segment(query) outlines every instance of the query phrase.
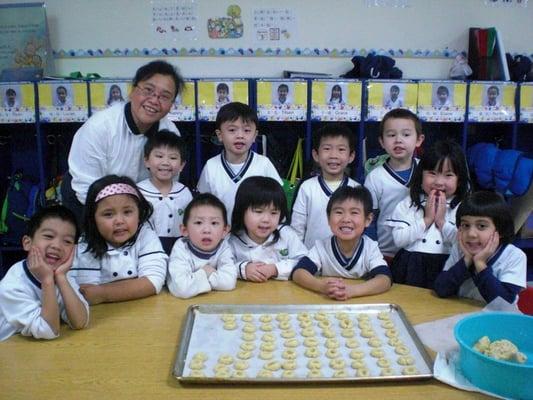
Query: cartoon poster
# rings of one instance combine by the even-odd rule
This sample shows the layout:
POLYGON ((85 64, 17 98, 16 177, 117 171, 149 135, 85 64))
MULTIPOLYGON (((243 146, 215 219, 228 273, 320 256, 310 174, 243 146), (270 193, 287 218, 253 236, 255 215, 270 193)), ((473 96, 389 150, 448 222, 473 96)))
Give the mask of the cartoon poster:
POLYGON ((470 86, 469 107, 469 115, 468 117, 470 121, 486 122, 499 121, 515 121, 516 117, 515 112, 515 98, 516 84, 512 82, 490 81, 471 82, 470 86))
POLYGON ((418 87, 417 83, 409 81, 369 80, 367 86, 368 100, 368 112, 366 120, 373 121, 380 121, 385 114, 392 109, 397 108, 405 108, 415 113, 417 112, 417 107, 418 87))
POLYGON ((238 5, 232 4, 234 5, 229 5, 226 11, 226 16, 210 17, 207 22, 208 37, 212 39, 234 39, 242 37, 244 29, 244 27, 241 15, 241 9, 238 5))
POLYGON ((361 105, 362 83, 358 81, 314 80, 312 83, 312 96, 311 100, 312 104, 311 116, 313 120, 330 121, 361 121, 361 105))
POLYGON ((39 109, 40 120, 44 122, 84 122, 88 117, 87 83, 82 81, 51 81, 38 83, 39 109))
POLYGON ((198 32, 198 5, 196 1, 192 0, 152 0, 151 30, 152 34, 160 41, 170 40, 174 42, 186 40, 197 40, 198 32))
POLYGON ((200 120, 209 121, 215 121, 218 110, 223 105, 233 101, 241 102, 247 104, 249 103, 248 84, 248 80, 200 80, 198 83, 198 116, 200 120))
POLYGON ((112 80, 99 80, 96 82, 90 82, 89 86, 90 90, 91 108, 92 113, 99 111, 118 103, 124 103, 128 101, 128 96, 131 89, 131 80, 123 79, 124 80, 117 79, 112 80))
POLYGON ((418 91, 418 115, 422 121, 449 122, 461 122, 465 120, 466 102, 466 83, 451 81, 420 81, 418 91))
POLYGON ((304 80, 261 80, 257 82, 257 109, 259 120, 278 121, 305 121, 307 117, 307 82, 304 80))
POLYGON ((288 42, 296 36, 296 16, 294 10, 287 8, 259 8, 253 10, 253 33, 256 43, 260 46, 271 46, 280 45, 288 42))
POLYGON ((533 123, 533 83, 522 83, 520 89, 520 122, 533 123))
POLYGON ((31 123, 35 122, 35 105, 34 86, 32 83, 16 82, 0 84, 0 96, 1 100, 0 105, 0 123, 31 123))
POLYGON ((168 116, 171 121, 195 121, 195 89, 193 81, 186 81, 182 93, 177 96, 169 113, 168 116))

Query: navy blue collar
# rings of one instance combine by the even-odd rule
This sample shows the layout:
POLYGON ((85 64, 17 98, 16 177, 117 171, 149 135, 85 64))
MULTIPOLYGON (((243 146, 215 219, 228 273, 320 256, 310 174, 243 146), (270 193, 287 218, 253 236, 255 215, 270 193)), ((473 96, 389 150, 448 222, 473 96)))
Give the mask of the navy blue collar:
POLYGON ((222 241, 219 243, 215 249, 209 252, 204 251, 198 248, 191 243, 190 240, 186 239, 186 242, 189 249, 193 254, 194 255, 199 258, 205 260, 207 260, 211 258, 216 254, 220 247, 222 243, 222 241))
POLYGON ((358 261, 361 255, 362 251, 364 247, 364 240, 362 236, 360 239, 358 245, 353 254, 351 258, 348 258, 344 256, 339 247, 335 236, 331 236, 331 245, 333 253, 338 263, 348 271, 352 270, 358 261))
MULTIPOLYGON (((327 197, 329 197, 335 192, 331 190, 327 184, 324 178, 320 175, 318 175, 318 181, 321 188, 327 197)), ((349 182, 349 178, 346 176, 344 176, 338 188, 342 187, 347 186, 349 182)))
POLYGON ((503 245, 501 245, 488 260, 486 264, 487 264, 487 267, 492 267, 492 266, 499 258, 507 246, 507 244, 503 245))
POLYGON ((243 178, 251 164, 254 156, 254 151, 249 151, 247 158, 244 163, 241 169, 236 173, 234 173, 228 162, 225 157, 225 153, 224 149, 221 153, 221 159, 222 165, 224 169, 229 176, 231 180, 235 183, 239 182, 243 178))
POLYGON ((414 169, 415 171, 416 163, 414 159, 413 158, 411 165, 408 179, 406 180, 404 179, 398 174, 388 165, 388 161, 386 161, 383 165, 384 168, 389 174, 394 179, 404 186, 408 186, 413 175, 414 169))
POLYGON ((23 260, 23 267, 24 271, 31 282, 40 289, 41 289, 41 284, 30 271, 27 262, 27 260, 23 260))

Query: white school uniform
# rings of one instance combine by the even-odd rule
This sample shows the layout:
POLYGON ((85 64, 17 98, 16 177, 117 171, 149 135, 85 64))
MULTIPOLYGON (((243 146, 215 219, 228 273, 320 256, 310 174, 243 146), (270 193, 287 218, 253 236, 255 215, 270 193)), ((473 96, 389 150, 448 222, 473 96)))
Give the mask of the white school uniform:
MULTIPOLYGON (((525 288, 527 284, 526 273, 527 275, 527 259, 526 255, 522 250, 511 244, 509 244, 499 253, 494 254, 498 258, 494 260, 490 259, 488 261, 491 265, 493 275, 501 282, 512 284, 520 287, 525 288)), ((458 291, 458 296, 462 297, 475 299, 485 302, 472 278, 470 277, 463 282, 458 291)), ((459 247, 458 243, 455 243, 449 257, 444 266, 443 271, 449 270, 464 256, 459 247)), ((515 302, 519 299, 517 295, 515 302)))
POLYGON ((392 109, 395 108, 399 108, 403 106, 403 99, 399 97, 396 100, 388 99, 385 104, 385 107, 388 108, 392 109))
MULTIPOLYGON (((328 223, 326 208, 329 200, 334 191, 327 184, 322 176, 316 176, 302 182, 298 190, 296 199, 294 201, 291 219, 291 226, 296 232, 307 248, 313 248, 315 241, 330 237, 332 233, 328 223)), ((360 185, 356 181, 348 177, 344 177, 338 188, 346 186, 355 187, 360 185)))
POLYGON ((414 159, 411 165, 409 177, 406 181, 400 176, 386 163, 374 168, 367 176, 363 185, 371 192, 374 210, 379 210, 376 226, 377 228, 377 236, 380 249, 385 256, 394 256, 399 249, 394 243, 392 232, 392 228, 386 224, 386 220, 390 218, 396 206, 405 198, 409 195, 409 184, 418 160, 414 159))
POLYGON ((259 176, 270 177, 283 184, 282 180, 272 162, 266 157, 250 151, 246 160, 239 171, 235 172, 225 158, 223 150, 220 154, 208 160, 203 169, 198 182, 198 190, 202 193, 208 192, 216 196, 223 202, 227 209, 228 221, 231 221, 231 217, 235 201, 235 195, 240 184, 244 179, 253 176, 259 176))
POLYGON ((274 233, 262 244, 258 244, 251 239, 245 232, 241 232, 236 235, 232 233, 229 240, 235 257, 238 269, 238 276, 242 279, 247 279, 245 269, 246 265, 250 262, 263 262, 266 264, 275 264, 278 272, 276 279, 281 280, 287 280, 298 260, 307 254, 308 250, 303 244, 294 230, 290 226, 282 225, 278 227, 279 235, 279 240, 273 244, 274 233))
POLYGON ((314 246, 310 251, 307 257, 318 267, 317 275, 350 278, 354 279, 363 277, 373 269, 377 267, 388 266, 379 249, 378 244, 367 236, 362 235, 352 257, 346 258, 339 249, 335 236, 331 236, 325 239, 316 241, 314 246))
POLYGON ((162 248, 160 240, 147 222, 140 228, 136 240, 133 244, 115 248, 109 245, 106 253, 99 259, 95 258, 94 253, 86 252, 87 244, 83 239, 78 246, 73 266, 69 272, 79 284, 103 284, 120 280, 145 277, 151 282, 158 294, 165 282, 168 257, 162 248))
POLYGON ((169 290, 175 297, 188 298, 213 290, 222 290, 229 291, 235 288, 237 276, 237 271, 234 258, 230 247, 227 240, 223 240, 216 249, 211 252, 204 252, 194 247, 190 241, 186 238, 179 238, 175 243, 170 256, 169 263, 169 273, 167 277, 167 286, 169 290), (207 264, 216 269, 208 278, 204 269, 201 269, 207 264))
MULTIPOLYGON (((46 320, 41 316, 42 308, 42 297, 41 284, 30 271, 25 259, 13 265, 0 282, 0 341, 4 340, 17 333, 27 336, 32 336, 38 339, 54 339, 60 335, 55 334, 46 320)), ((79 287, 73 278, 67 275, 67 279, 74 292, 83 304, 89 316, 89 305, 79 291, 79 287)), ((59 307, 61 319, 70 325, 62 295, 56 286, 56 296, 59 307)))
POLYGON ((159 237, 180 237, 180 228, 183 218, 183 214, 186 207, 192 199, 192 195, 189 189, 184 185, 179 182, 174 182, 169 194, 164 196, 153 184, 149 178, 136 184, 143 195, 152 205, 154 210, 150 220, 153 227, 159 237))

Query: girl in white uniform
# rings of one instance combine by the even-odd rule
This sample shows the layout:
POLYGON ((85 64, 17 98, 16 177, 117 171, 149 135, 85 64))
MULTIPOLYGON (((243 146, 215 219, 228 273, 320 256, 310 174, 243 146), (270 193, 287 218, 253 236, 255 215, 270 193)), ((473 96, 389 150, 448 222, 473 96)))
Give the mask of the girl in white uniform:
POLYGON ((157 236, 149 224, 148 220, 152 212, 152 206, 143 196, 130 178, 109 175, 94 182, 89 188, 85 212, 85 233, 79 246, 71 273, 80 285, 80 290, 90 304, 130 300, 145 297, 159 293, 165 281, 168 257, 165 253, 157 236))
POLYGON ((457 206, 466 195, 469 189, 469 178, 465 156, 460 146, 452 141, 441 141, 434 144, 422 157, 416 169, 410 185, 410 195, 398 204, 386 224, 391 227, 395 245, 401 249, 394 257, 391 267, 394 282, 432 289, 435 279, 442 269, 456 238, 457 228, 455 224, 455 217, 457 206))
POLYGON ((508 206, 500 195, 493 192, 482 191, 474 193, 465 199, 458 208, 456 219, 458 227, 458 240, 453 246, 450 256, 446 262, 443 270, 438 276, 435 282, 435 292, 441 297, 447 297, 456 295, 483 301, 489 303, 499 297, 512 304, 517 302, 519 292, 526 287, 527 258, 523 251, 511 244, 514 234, 514 226, 512 217, 508 206))
POLYGON ((258 282, 264 282, 271 278, 287 280, 297 261, 307 253, 307 249, 300 240, 294 230, 289 226, 282 225, 287 217, 287 204, 284 192, 280 184, 272 178, 256 176, 244 180, 237 191, 233 215, 230 242, 238 267, 238 276, 242 279, 258 282))
POLYGON ((199 195, 189 203, 185 210, 181 230, 183 237, 178 239, 174 245, 170 256, 167 283, 170 292, 177 297, 188 298, 213 290, 231 290, 235 288, 237 274, 234 258, 230 246, 224 238, 229 231, 225 206, 216 196, 208 193, 199 195))

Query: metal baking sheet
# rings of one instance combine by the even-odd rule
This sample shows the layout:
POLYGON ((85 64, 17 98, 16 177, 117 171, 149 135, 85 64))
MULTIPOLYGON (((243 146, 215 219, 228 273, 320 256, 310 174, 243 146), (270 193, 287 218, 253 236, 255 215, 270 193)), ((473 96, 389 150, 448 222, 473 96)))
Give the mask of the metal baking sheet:
POLYGON ((177 379, 185 383, 268 383, 313 382, 353 382, 402 381, 429 379, 433 377, 432 361, 401 308, 394 304, 304 305, 206 305, 190 305, 183 325, 180 343, 177 353, 174 368, 174 374, 177 379), (283 358, 286 338, 282 336, 283 331, 277 318, 281 314, 289 314, 290 327, 299 343, 296 349, 296 365, 292 377, 283 377, 285 369, 281 368, 271 371, 271 376, 258 377, 259 372, 271 361, 277 361, 281 366, 287 360, 283 358), (302 313, 309 314, 318 344, 319 358, 321 364, 320 376, 309 377, 308 357, 304 354, 307 348, 303 343, 305 339, 299 319, 302 313), (339 345, 339 357, 345 361, 345 376, 341 377, 333 376, 336 370, 329 366, 331 359, 327 357, 326 339, 323 335, 323 330, 319 325, 318 314, 326 314, 339 345), (352 366, 351 349, 346 347, 348 339, 342 336, 343 332, 339 324, 341 313, 346 313, 345 317, 353 322, 354 337, 360 344, 358 348, 364 351, 363 361, 368 369, 368 376, 357 376, 358 369, 352 366), (390 338, 386 336, 387 330, 381 326, 384 320, 379 319, 387 313, 398 333, 398 337, 409 350, 409 355, 413 357, 416 371, 406 375, 402 372, 406 367, 397 363, 400 356, 394 346, 389 344, 390 338), (368 318, 377 339, 381 340, 385 358, 389 360, 394 374, 387 376, 380 375, 382 370, 377 364, 377 358, 370 355, 373 348, 368 343, 369 338, 362 337, 359 322, 364 318, 368 318), (245 341, 243 328, 246 324, 255 325, 254 340, 246 339, 255 344, 251 359, 246 360, 249 365, 244 371, 247 376, 233 376, 236 370, 240 345, 245 341), (274 336, 275 348, 272 359, 264 360, 260 358, 263 336, 267 333, 274 336), (189 367, 196 353, 203 353, 208 357, 200 370, 202 376, 193 376, 193 370, 189 367), (233 361, 227 365, 225 376, 217 376, 214 368, 220 364, 220 356, 229 355, 233 361), (236 328, 229 330, 224 328, 223 316, 235 320, 236 328), (251 322, 243 321, 243 315, 253 318, 251 322), (361 317, 363 313, 369 317, 361 317))

